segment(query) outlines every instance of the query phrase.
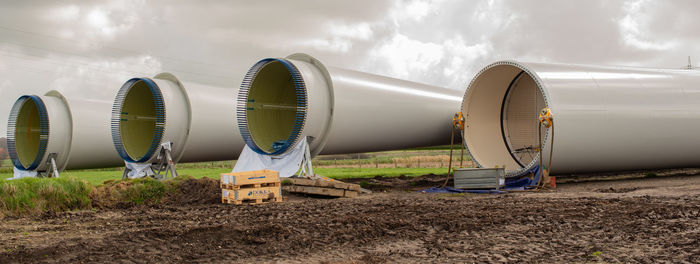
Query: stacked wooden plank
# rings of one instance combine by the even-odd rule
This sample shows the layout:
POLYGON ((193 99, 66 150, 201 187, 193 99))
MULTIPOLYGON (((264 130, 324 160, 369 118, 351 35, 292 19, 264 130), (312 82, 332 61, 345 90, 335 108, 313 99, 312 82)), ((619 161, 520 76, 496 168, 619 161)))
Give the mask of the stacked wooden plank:
POLYGON ((352 198, 357 197, 361 189, 359 185, 341 182, 336 180, 328 179, 319 179, 315 180, 303 178, 289 178, 284 180, 285 184, 282 189, 288 192, 318 195, 336 197, 345 197, 352 198))
POLYGON ((233 204, 241 204, 243 203, 258 204, 270 202, 282 202, 281 185, 277 171, 267 170, 254 171, 230 173, 221 174, 221 179, 220 184, 222 191, 222 203, 233 204))

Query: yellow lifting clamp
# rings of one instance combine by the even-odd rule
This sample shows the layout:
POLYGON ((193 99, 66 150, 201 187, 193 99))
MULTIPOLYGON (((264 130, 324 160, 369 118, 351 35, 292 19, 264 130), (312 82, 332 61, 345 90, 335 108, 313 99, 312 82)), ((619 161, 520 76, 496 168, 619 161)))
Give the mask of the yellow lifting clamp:
POLYGON ((464 129, 464 122, 465 120, 463 115, 462 112, 457 112, 453 117, 452 122, 453 120, 453 127, 460 131, 463 131, 464 129))
POLYGON ((548 165, 545 167, 543 167, 543 149, 542 134, 541 129, 538 129, 539 145, 537 150, 539 153, 539 162, 541 172, 538 181, 537 188, 543 187, 549 179, 549 171, 551 166, 553 149, 554 135, 553 116, 550 108, 545 108, 540 111, 538 119, 539 121, 540 127, 551 128, 551 133, 548 165))
MULTIPOLYGON (((451 129, 451 134, 450 153, 448 165, 448 173, 445 181, 442 186, 442 188, 446 186, 450 178, 452 172, 452 168, 453 148, 454 144, 455 130, 459 131, 462 135, 462 139, 463 139, 463 134, 465 119, 461 111, 454 114, 452 120, 451 129)), ((461 150, 460 159, 460 163, 459 167, 461 168, 463 166, 464 146, 464 139, 462 140, 460 150, 461 150)))
POLYGON ((543 126, 547 128, 551 127, 552 125, 553 117, 550 109, 549 108, 546 108, 542 109, 539 115, 539 121, 541 124, 543 126))

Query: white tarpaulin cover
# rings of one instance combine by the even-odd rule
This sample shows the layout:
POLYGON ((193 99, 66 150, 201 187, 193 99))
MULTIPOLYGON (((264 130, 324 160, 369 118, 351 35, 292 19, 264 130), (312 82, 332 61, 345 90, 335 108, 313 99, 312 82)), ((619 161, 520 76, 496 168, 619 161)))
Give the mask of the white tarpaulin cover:
POLYGON ((27 177, 37 177, 38 174, 37 171, 30 171, 18 169, 17 167, 14 167, 14 176, 11 178, 9 179, 19 179, 27 177))
POLYGON ((306 143, 306 137, 303 137, 291 150, 281 155, 277 156, 263 155, 255 152, 246 145, 245 146, 234 167, 232 172, 238 172, 260 170, 268 169, 269 170, 274 170, 279 172, 279 177, 288 177, 293 176, 300 170, 304 158, 306 143))
POLYGON ((134 163, 125 161, 125 165, 127 169, 129 169, 127 176, 129 179, 142 178, 148 176, 152 176, 155 174, 152 169, 151 167, 151 163, 134 163))

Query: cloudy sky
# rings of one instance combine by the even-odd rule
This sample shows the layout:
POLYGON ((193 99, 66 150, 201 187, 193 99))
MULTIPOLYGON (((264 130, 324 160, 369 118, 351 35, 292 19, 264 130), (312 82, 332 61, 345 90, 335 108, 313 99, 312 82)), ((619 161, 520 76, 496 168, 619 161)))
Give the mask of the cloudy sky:
POLYGON ((15 99, 24 94, 42 94, 54 88, 69 96, 80 96, 109 103, 123 82, 134 76, 149 76, 165 71, 175 73, 180 79, 225 87, 237 87, 248 68, 261 58, 281 57, 298 52, 310 53, 326 64, 461 90, 480 68, 496 60, 509 59, 532 61, 641 66, 648 67, 679 68, 687 64, 687 56, 692 56, 700 62, 700 24, 697 19, 700 9, 700 0, 517 0, 505 1, 425 0, 275 1, 250 1, 106 0, 102 1, 1 1, 0 11, 0 135, 5 135, 8 113, 15 99))

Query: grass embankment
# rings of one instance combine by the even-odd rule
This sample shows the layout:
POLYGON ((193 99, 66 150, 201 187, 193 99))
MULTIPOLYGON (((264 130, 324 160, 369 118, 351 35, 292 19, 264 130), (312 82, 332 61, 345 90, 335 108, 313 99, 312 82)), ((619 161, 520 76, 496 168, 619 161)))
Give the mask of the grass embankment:
POLYGON ((37 178, 25 178, 23 179, 9 181, 5 180, 0 180, 0 215, 16 215, 27 214, 34 215, 49 211, 61 211, 83 209, 87 209, 91 207, 91 201, 90 196, 93 186, 87 182, 68 178, 55 178, 51 179, 37 178))
POLYGON ((86 181, 70 177, 58 178, 26 178, 14 180, 0 180, 0 217, 26 215, 35 216, 47 212, 57 212, 75 210, 86 210, 94 208, 121 208, 139 205, 146 205, 157 204, 169 199, 174 201, 193 198, 191 194, 183 194, 182 186, 187 185, 188 189, 196 189, 192 192, 199 192, 203 188, 208 188, 204 198, 211 200, 211 196, 215 197, 220 194, 215 191, 218 186, 218 182, 211 180, 196 180, 189 176, 182 176, 178 178, 160 181, 149 178, 130 180, 111 180, 97 186, 93 185, 86 181), (198 185, 200 190, 191 186, 198 185))

